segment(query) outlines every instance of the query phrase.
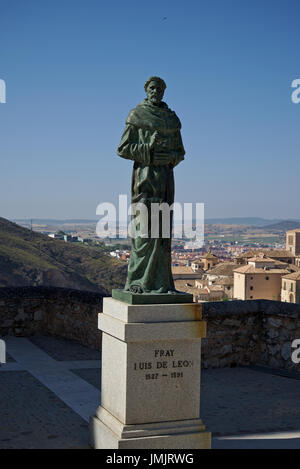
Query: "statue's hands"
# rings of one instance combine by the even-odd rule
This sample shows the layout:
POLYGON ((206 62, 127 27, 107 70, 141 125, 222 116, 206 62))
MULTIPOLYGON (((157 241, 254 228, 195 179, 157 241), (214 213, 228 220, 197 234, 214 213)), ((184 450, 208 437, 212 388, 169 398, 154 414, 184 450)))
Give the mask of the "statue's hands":
POLYGON ((152 135, 150 139, 149 147, 151 151, 152 150, 153 150, 156 143, 157 143, 158 137, 158 133, 156 130, 152 135))
POLYGON ((160 138, 156 130, 150 137, 149 147, 151 152, 151 164, 154 166, 164 166, 175 167, 183 159, 182 156, 175 151, 168 151, 168 143, 167 139, 160 138))
POLYGON ((151 162, 153 166, 158 166, 169 165, 171 162, 171 158, 169 153, 165 152, 166 146, 166 144, 164 140, 159 139, 157 130, 152 135, 150 139, 149 146, 151 153, 152 153, 151 162))

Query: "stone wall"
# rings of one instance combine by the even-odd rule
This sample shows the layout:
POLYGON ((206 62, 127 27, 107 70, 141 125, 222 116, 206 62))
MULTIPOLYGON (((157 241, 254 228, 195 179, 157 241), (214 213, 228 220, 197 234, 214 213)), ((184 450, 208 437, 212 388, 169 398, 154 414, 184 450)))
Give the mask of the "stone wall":
POLYGON ((49 287, 17 287, 13 288, 0 288, 0 336, 10 335, 21 336, 28 336, 36 334, 48 334, 76 340, 85 345, 96 349, 101 347, 101 333, 97 328, 98 313, 102 311, 102 295, 95 293, 61 288, 49 287))
MULTIPOLYGON (((232 301, 203 303, 203 317, 207 322, 207 338, 202 341, 202 364, 206 368, 244 366, 258 364, 275 368, 300 371, 300 364, 293 363, 291 359, 292 350, 291 345, 294 339, 300 339, 300 305, 266 300, 251 300, 247 301, 232 301)), ((16 287, 14 288, 0 288, 0 336, 10 335, 27 336, 38 334, 48 334, 76 340, 84 345, 97 349, 101 349, 101 334, 97 327, 98 313, 102 311, 102 296, 96 293, 59 288, 43 287, 16 287)))
POLYGON ((207 368, 223 367, 228 366, 232 367, 237 366, 258 364, 275 368, 300 371, 300 364, 293 363, 291 356, 294 349, 290 348, 294 339, 300 339, 300 305, 268 300, 251 300, 247 301, 234 301, 203 304, 203 317, 207 322, 207 338, 202 341, 202 358, 203 366, 207 368))

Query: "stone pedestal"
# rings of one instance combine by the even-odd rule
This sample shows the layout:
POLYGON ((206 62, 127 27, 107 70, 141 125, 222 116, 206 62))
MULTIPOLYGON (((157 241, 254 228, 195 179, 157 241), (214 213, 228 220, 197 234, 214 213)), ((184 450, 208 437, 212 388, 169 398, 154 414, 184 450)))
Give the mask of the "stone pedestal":
POLYGON ((211 435, 206 431, 200 417, 201 338, 206 336, 206 324, 202 319, 201 304, 166 304, 130 305, 112 298, 104 298, 103 313, 99 314, 98 327, 103 331, 102 342, 102 370, 101 405, 90 421, 90 443, 94 448, 117 449, 165 449, 174 448, 181 449, 210 448, 211 435))

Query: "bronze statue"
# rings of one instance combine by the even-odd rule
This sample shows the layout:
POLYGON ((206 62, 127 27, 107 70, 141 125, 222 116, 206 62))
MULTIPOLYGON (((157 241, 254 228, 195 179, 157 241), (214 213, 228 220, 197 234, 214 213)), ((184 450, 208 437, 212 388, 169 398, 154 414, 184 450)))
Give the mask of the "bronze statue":
MULTIPOLYGON (((168 203, 170 207, 174 201, 174 181, 173 168, 183 160, 185 152, 180 134, 181 124, 176 114, 162 100, 166 86, 164 80, 158 77, 151 77, 146 82, 144 87, 148 97, 130 112, 126 121, 126 127, 117 151, 120 156, 134 161, 131 192, 131 204, 142 203, 151 211, 151 203, 168 203)), ((134 293, 146 293, 150 294, 167 293, 176 293, 171 270, 171 229, 169 238, 161 236, 157 238, 147 238, 139 237, 131 239, 132 247, 125 290, 134 293)), ((172 228, 172 215, 169 221, 172 228)))

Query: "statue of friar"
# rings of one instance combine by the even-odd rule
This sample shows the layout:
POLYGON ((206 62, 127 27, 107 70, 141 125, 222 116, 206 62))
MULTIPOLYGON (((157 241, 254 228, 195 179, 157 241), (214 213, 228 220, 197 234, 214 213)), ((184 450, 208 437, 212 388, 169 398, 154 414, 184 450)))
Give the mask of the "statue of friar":
MULTIPOLYGON (((173 168, 183 160, 185 152, 183 145, 180 131, 181 125, 179 118, 162 100, 166 86, 164 79, 154 76, 147 80, 144 86, 147 97, 134 109, 129 114, 126 121, 126 127, 117 151, 119 156, 134 161, 132 180, 131 199, 132 204, 143 203, 150 211, 151 203, 161 204, 166 203, 172 206, 174 199, 174 181, 173 168)), ((171 270, 171 229, 169 237, 163 237, 161 231, 159 237, 132 237, 131 241, 132 247, 125 290, 130 292, 143 294, 176 293, 171 270)), ((172 215, 169 221, 172 228, 172 215)))

